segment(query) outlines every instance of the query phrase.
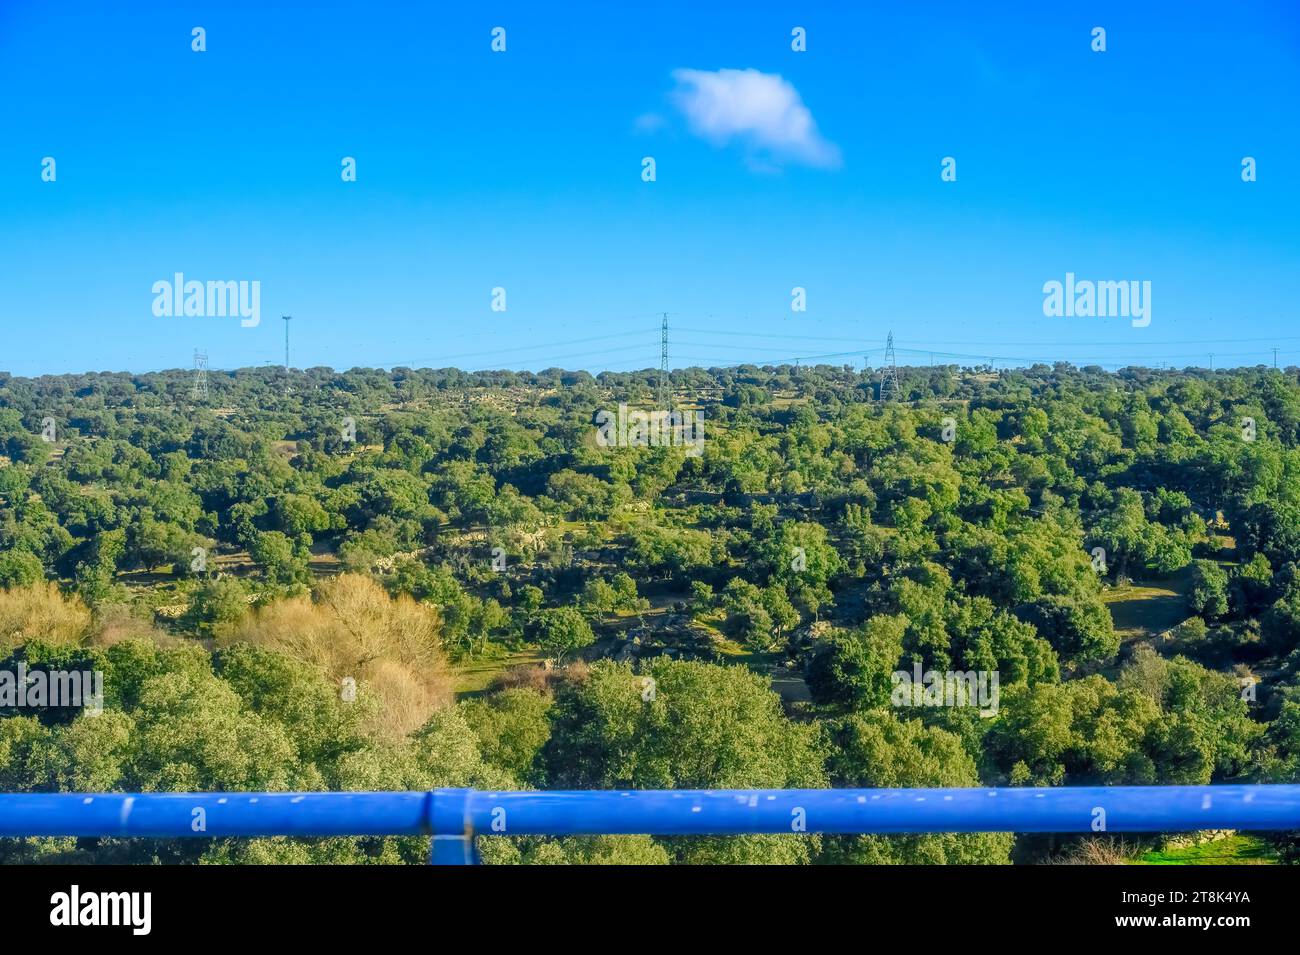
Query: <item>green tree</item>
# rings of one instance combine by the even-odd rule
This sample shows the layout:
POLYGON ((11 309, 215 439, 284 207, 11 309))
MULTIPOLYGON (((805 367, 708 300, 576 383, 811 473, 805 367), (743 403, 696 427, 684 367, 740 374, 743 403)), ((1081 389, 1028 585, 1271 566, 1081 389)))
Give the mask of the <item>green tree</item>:
POLYGON ((568 607, 542 610, 530 625, 530 637, 545 651, 562 660, 566 656, 592 644, 595 640, 595 635, 590 625, 578 610, 568 607))
POLYGON ((250 556, 271 582, 282 585, 287 585, 303 582, 309 579, 306 561, 288 537, 279 531, 268 531, 257 535, 250 549, 250 556))
POLYGON ((903 651, 903 636, 908 622, 902 616, 874 616, 858 630, 850 632, 837 631, 819 647, 810 660, 806 680, 814 701, 850 709, 866 709, 886 706, 890 701, 891 675, 898 667, 903 651))
POLYGON ((1215 562, 1206 560, 1197 560, 1193 562, 1188 591, 1188 605, 1192 612, 1211 620, 1221 617, 1228 612, 1229 581, 1227 573, 1215 562))

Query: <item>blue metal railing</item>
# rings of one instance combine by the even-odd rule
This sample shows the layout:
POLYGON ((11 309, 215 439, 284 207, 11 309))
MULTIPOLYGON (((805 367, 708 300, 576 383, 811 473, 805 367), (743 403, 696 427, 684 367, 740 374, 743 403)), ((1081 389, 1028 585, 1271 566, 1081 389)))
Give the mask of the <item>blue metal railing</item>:
POLYGON ((194 837, 432 835, 431 862, 447 864, 473 863, 475 836, 621 834, 665 835, 782 833, 1075 832, 1147 832, 1215 829, 1300 830, 1300 785, 1219 785, 1213 786, 894 789, 585 791, 488 791, 449 789, 421 792, 58 794, 0 794, 0 836, 194 837))

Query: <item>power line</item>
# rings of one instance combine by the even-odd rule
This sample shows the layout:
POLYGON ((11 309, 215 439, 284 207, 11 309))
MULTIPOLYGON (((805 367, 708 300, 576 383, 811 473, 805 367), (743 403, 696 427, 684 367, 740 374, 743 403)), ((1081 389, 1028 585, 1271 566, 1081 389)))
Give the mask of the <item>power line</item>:
MULTIPOLYGON (((689 355, 689 361, 719 366, 742 364, 768 365, 799 364, 857 358, 866 354, 885 352, 888 358, 892 343, 867 345, 862 338, 776 334, 693 329, 703 336, 779 340, 795 342, 842 341, 854 343, 853 349, 833 353, 789 355, 790 348, 736 341, 724 342, 701 340, 678 341, 677 345, 715 353, 689 355), (771 353, 773 357, 754 359, 753 352, 771 353)), ((1150 366, 1161 362, 1204 357, 1207 353, 1090 355, 1061 353, 1064 344, 1039 342, 1036 346, 1057 352, 1049 357, 1029 354, 980 354, 944 350, 932 342, 928 348, 892 345, 893 359, 888 361, 891 381, 884 389, 898 393, 897 354, 921 355, 932 368, 936 357, 944 361, 1015 365, 1068 363, 1079 364, 1099 364, 1105 367, 1150 366)), ((634 352, 644 347, 633 344, 559 355, 552 352, 566 345, 634 338, 642 334, 636 330, 558 341, 547 341, 437 357, 443 368, 467 358, 490 357, 497 360, 496 369, 521 366, 555 367, 574 359, 612 356, 622 352, 634 352)), ((667 324, 669 313, 661 312, 658 388, 660 400, 667 404, 670 398, 667 324)), ((1275 345, 1258 351, 1214 352, 1214 358, 1271 355, 1274 367, 1278 366, 1281 349, 1275 345)), ((407 356, 395 361, 375 363, 382 367, 406 364, 428 367, 424 360, 407 356)), ((286 322, 285 368, 290 366, 288 316, 283 316, 286 322)), ((635 361, 603 362, 605 369, 635 361)), ((1128 341, 1127 346, 1149 348, 1154 346, 1128 341)), ((1104 343, 1090 342, 1077 344, 1108 348, 1104 343)), ((1286 336, 1272 339, 1286 341, 1300 336, 1286 336)), ((1167 344, 1196 344, 1191 341, 1167 344)), ((983 342, 993 346, 1003 343, 983 342)))
MULTIPOLYGON (((469 358, 489 356, 499 356, 506 353, 561 347, 635 336, 643 338, 646 330, 638 330, 562 341, 542 342, 531 345, 495 348, 489 350, 451 355, 440 355, 435 358, 403 359, 417 362, 432 361, 446 362, 469 358)), ((612 349, 612 351, 624 351, 634 349, 644 349, 644 343, 618 349, 612 349)), ((392 366, 394 362, 378 362, 379 366, 392 366)), ((586 354, 601 354, 601 350, 586 354)))
MULTIPOLYGON (((1039 347, 1046 348, 1086 346, 1091 347, 1164 347, 1170 345, 1188 345, 1254 342, 1300 341, 1300 335, 1294 336, 1265 336, 1253 338, 1187 339, 1169 342, 1156 342, 1124 341, 1118 342, 1084 341, 1065 342, 1025 341, 915 341, 916 345, 931 345, 1013 347, 1039 347)), ((753 337, 757 338, 852 342, 861 341, 861 337, 793 335, 752 331, 732 332, 678 326, 678 331, 734 337, 753 337)))
MULTIPOLYGON (((1163 360, 1200 358, 1207 353, 1105 354, 1063 354, 1055 349, 1067 347, 1067 343, 1021 343, 1056 352, 1052 355, 975 353, 944 351, 934 347, 920 348, 897 346, 896 351, 926 356, 932 365, 934 357, 980 360, 986 362, 1021 362, 1053 364, 1057 362, 1090 363, 1119 366, 1128 365, 1147 365, 1163 360)), ((705 334, 762 339, 788 339, 814 341, 834 341, 859 342, 863 339, 817 336, 779 335, 754 332, 738 333, 678 328, 705 334)), ((789 353, 786 349, 761 345, 697 341, 679 342, 688 346, 749 352, 789 353)), ((1201 344, 1220 340, 1187 340, 1153 345, 1134 342, 1122 343, 1106 343, 1090 342, 1068 343, 1074 346, 1166 348, 1170 346, 1201 344)), ((1266 350, 1229 352, 1214 352, 1217 357, 1238 357, 1263 356, 1271 352, 1276 365, 1278 348, 1274 346, 1266 350)), ((789 362, 839 357, 849 352, 803 355, 789 357, 789 362)), ((1221 341, 1241 342, 1291 340, 1291 336, 1257 339, 1226 339, 1221 341)), ((882 350, 877 346, 869 348, 858 347, 852 353, 882 350)), ((1017 343, 979 342, 986 345, 997 346, 1017 343)), ((915 344, 957 344, 961 343, 920 343, 915 344)))
MULTIPOLYGON (((1037 364, 1050 365, 1061 363, 1080 365, 1091 364, 1114 368, 1133 367, 1156 367, 1163 362, 1152 363, 1152 358, 1140 358, 1108 356, 1095 358, 1067 357, 1058 356, 1050 358, 1027 356, 980 355, 959 353, 946 353, 935 351, 934 355, 941 358, 962 359, 972 364, 999 364, 1021 367, 1037 364)), ((719 366, 752 365, 770 367, 800 363, 812 363, 834 359, 851 359, 863 354, 884 349, 867 349, 867 350, 807 355, 752 359, 742 355, 729 356, 711 355, 678 355, 678 361, 695 363, 700 367, 719 366)), ((931 352, 896 347, 896 351, 929 355, 931 352)), ((1234 354, 1263 356, 1262 352, 1244 352, 1234 354)), ((1203 357, 1204 353, 1179 357, 1191 358, 1203 357)), ((1225 357, 1224 353, 1215 353, 1216 357, 1225 357)))

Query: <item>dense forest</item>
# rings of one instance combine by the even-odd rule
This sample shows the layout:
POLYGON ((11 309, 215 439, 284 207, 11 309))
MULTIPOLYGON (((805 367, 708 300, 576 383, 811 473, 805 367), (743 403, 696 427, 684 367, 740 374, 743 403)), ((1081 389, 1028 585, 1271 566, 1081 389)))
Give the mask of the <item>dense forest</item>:
MULTIPOLYGON (((1061 364, 1020 369, 899 368, 897 394, 881 401, 881 375, 844 366, 759 366, 618 374, 305 369, 72 375, 0 379, 0 669, 102 671, 103 713, 60 707, 0 706, 0 791, 770 787, 1164 784, 1300 779, 1300 370, 1105 370, 1061 364), (594 422, 617 407, 682 410, 703 418, 702 448, 605 445, 594 422), (899 694, 899 672, 993 674, 995 697, 924 705, 899 694)), ((480 838, 488 862, 1029 863, 1159 850, 1158 837, 1117 843, 1103 833, 1084 839, 1008 835, 480 838)), ((110 840, 0 839, 0 861, 418 862, 428 850, 425 839, 110 840)), ((1282 862, 1296 857, 1297 834, 1274 833, 1252 849, 1282 862)))

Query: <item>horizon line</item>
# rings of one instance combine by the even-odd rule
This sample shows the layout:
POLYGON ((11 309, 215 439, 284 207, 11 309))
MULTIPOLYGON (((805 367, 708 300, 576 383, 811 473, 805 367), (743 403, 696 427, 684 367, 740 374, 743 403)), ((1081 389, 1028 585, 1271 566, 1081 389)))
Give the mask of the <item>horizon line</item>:
MULTIPOLYGON (((452 365, 445 366, 392 364, 370 365, 361 364, 343 368, 326 365, 287 368, 282 364, 268 363, 258 365, 244 365, 231 368, 204 366, 202 371, 231 375, 262 372, 299 373, 322 371, 337 374, 375 370, 391 373, 400 369, 416 372, 458 372, 466 375, 521 374, 540 376, 551 371, 564 374, 585 373, 595 378, 606 375, 660 374, 661 367, 650 365, 644 367, 620 370, 609 368, 599 370, 551 365, 538 368, 487 367, 470 369, 452 365)), ((1266 362, 1225 366, 1189 365, 1175 366, 1169 362, 1153 365, 1136 362, 1102 362, 1071 359, 1034 360, 1022 365, 1007 365, 997 356, 989 356, 994 359, 971 365, 952 361, 933 364, 894 364, 898 370, 927 371, 949 368, 965 373, 990 368, 999 371, 1029 371, 1045 366, 1051 368, 1062 364, 1078 370, 1099 369, 1110 375, 1130 369, 1166 373, 1208 372, 1212 373, 1247 370, 1272 370, 1282 372, 1297 369, 1300 365, 1277 365, 1266 362)), ((847 368, 858 373, 878 371, 890 366, 879 364, 854 369, 854 363, 822 361, 802 363, 798 360, 784 361, 745 361, 720 364, 692 364, 668 368, 669 374, 692 371, 726 370, 743 368, 807 370, 822 368, 841 370, 847 368)), ((201 369, 182 366, 141 370, 121 369, 88 369, 80 371, 42 372, 34 375, 14 373, 0 368, 0 376, 7 381, 37 381, 48 378, 127 375, 135 377, 181 373, 190 374, 201 369)))

